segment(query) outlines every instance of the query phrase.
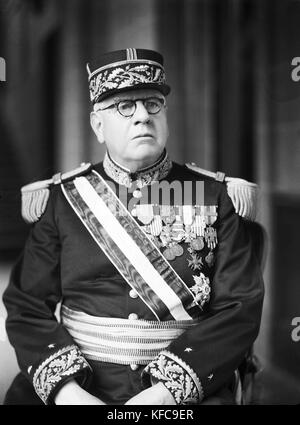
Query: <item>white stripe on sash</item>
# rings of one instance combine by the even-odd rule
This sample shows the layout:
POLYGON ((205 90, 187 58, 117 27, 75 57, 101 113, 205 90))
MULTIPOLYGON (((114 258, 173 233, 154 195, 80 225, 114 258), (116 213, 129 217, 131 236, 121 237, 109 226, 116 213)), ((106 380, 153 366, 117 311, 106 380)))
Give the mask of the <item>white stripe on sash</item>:
POLYGON ((109 235, 143 278, 151 288, 159 297, 168 308, 175 320, 191 320, 192 318, 185 309, 179 297, 173 291, 155 269, 150 262, 112 213, 92 186, 85 177, 79 177, 74 180, 74 184, 80 195, 90 209, 109 235))

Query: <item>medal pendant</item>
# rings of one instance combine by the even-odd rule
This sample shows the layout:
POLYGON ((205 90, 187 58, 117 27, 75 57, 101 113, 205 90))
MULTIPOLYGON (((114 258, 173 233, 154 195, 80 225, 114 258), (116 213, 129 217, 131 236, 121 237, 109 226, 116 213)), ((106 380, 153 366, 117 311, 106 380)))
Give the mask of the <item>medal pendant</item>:
POLYGON ((160 214, 163 221, 166 225, 168 225, 172 224, 175 220, 175 213, 174 208, 173 206, 165 205, 161 205, 161 212, 160 214))
POLYGON ((153 207, 151 204, 143 204, 139 205, 136 205, 136 213, 139 220, 144 224, 150 224, 153 219, 154 216, 153 207))
POLYGON ((172 233, 171 233, 173 242, 174 241, 179 242, 183 240, 185 236, 185 233, 183 223, 180 215, 176 215, 176 220, 174 224, 172 226, 172 233))
POLYGON ((183 247, 176 243, 177 244, 175 244, 171 247, 172 253, 177 257, 178 255, 178 257, 182 255, 183 255, 184 251, 183 247))
POLYGON ((210 251, 205 258, 205 260, 209 267, 212 267, 214 264, 214 255, 212 251, 210 251))
POLYGON ((171 229, 169 225, 165 225, 167 226, 163 226, 160 234, 160 238, 164 245, 165 246, 172 242, 171 235, 171 229))
POLYGON ((166 260, 171 261, 175 259, 176 257, 173 253, 170 248, 167 248, 164 252, 163 250, 163 254, 166 259, 166 260))
POLYGON ((204 247, 204 242, 203 237, 197 237, 197 238, 191 241, 190 244, 191 248, 196 251, 201 251, 204 247))
POLYGON ((188 267, 189 267, 194 271, 198 269, 198 270, 202 270, 201 269, 203 265, 202 258, 198 257, 196 253, 191 253, 191 257, 188 258, 188 267))
POLYGON ((185 236, 184 238, 186 243, 190 243, 192 240, 196 238, 196 234, 192 231, 192 229, 190 225, 186 225, 188 226, 185 226, 185 236))
POLYGON ((214 228, 210 226, 206 228, 205 233, 205 240, 210 250, 212 250, 216 247, 217 243, 217 234, 216 229, 214 229, 214 228))

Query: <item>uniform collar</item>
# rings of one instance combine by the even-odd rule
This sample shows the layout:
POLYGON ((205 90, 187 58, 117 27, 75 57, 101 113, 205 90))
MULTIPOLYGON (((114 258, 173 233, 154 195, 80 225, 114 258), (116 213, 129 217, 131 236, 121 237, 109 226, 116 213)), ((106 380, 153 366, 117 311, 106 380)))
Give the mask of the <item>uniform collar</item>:
POLYGON ((116 163, 110 156, 108 152, 106 152, 103 162, 103 166, 105 171, 108 176, 114 180, 117 184, 123 185, 127 187, 131 187, 134 181, 139 188, 151 184, 155 181, 159 181, 166 177, 169 173, 172 167, 172 162, 169 158, 165 149, 164 151, 158 160, 153 164, 145 168, 141 169, 134 173, 116 163))

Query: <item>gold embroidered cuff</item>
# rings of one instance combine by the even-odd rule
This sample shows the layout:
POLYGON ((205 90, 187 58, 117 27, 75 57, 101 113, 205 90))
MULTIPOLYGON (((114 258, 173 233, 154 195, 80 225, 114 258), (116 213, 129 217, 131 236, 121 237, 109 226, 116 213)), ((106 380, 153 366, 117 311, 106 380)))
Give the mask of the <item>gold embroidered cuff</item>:
POLYGON ((71 376, 72 375, 78 375, 78 372, 86 368, 90 368, 90 366, 82 355, 77 346, 71 345, 63 348, 53 354, 42 363, 37 369, 34 374, 33 381, 33 385, 37 394, 45 404, 48 404, 50 395, 55 388, 63 379, 71 376))
POLYGON ((195 404, 200 402, 203 398, 203 391, 202 386, 195 372, 182 360, 172 353, 167 351, 162 351, 156 359, 147 365, 143 372, 143 378, 145 381, 145 374, 148 374, 155 378, 159 381, 163 383, 173 396, 177 404, 195 404))

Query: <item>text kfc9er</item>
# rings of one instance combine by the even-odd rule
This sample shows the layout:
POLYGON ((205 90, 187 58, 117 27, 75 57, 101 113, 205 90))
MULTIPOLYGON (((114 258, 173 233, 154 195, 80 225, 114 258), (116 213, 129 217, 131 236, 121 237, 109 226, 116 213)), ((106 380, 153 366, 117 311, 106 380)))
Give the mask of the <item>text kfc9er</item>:
POLYGON ((174 409, 155 409, 151 411, 151 419, 154 420, 163 420, 161 419, 168 420, 178 420, 176 419, 185 420, 193 420, 193 410, 189 409, 180 410, 174 409))

